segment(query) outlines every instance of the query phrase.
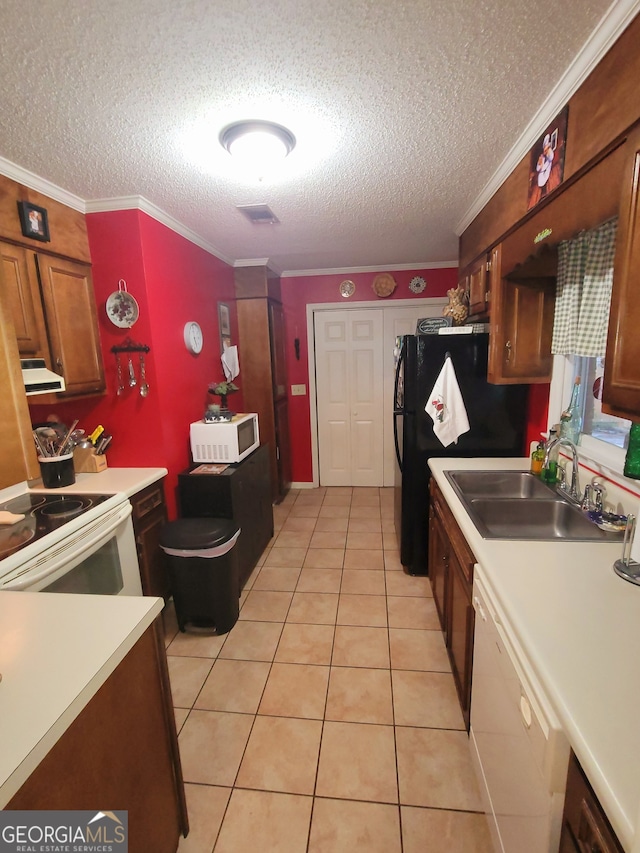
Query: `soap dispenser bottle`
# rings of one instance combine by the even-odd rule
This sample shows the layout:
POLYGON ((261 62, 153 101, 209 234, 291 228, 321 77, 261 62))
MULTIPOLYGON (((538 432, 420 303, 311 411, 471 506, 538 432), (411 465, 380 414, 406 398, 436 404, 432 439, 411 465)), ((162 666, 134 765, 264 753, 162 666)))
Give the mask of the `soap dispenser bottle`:
POLYGON ((530 470, 532 474, 540 476, 542 472, 544 462, 545 450, 544 441, 539 441, 536 449, 534 449, 531 455, 531 463, 530 470))
POLYGON ((550 447, 557 438, 557 431, 553 427, 549 432, 549 436, 544 449, 544 456, 547 456, 547 465, 543 469, 541 473, 541 479, 545 482, 551 485, 555 485, 557 481, 558 454, 558 446, 550 447))

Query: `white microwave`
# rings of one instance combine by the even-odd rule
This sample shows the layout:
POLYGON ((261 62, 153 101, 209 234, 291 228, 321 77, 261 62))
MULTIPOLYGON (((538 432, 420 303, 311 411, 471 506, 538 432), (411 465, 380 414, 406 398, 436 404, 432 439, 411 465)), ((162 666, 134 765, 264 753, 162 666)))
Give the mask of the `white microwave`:
POLYGON ((256 413, 234 415, 232 419, 227 421, 206 422, 202 420, 190 424, 190 436, 191 450, 193 461, 199 463, 237 463, 241 461, 259 446, 259 440, 258 417, 256 413))

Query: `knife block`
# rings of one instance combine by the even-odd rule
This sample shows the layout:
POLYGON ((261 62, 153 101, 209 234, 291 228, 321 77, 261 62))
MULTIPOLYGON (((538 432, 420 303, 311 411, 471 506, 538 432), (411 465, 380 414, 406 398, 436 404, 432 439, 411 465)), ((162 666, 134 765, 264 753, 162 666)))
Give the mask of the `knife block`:
POLYGON ((73 456, 75 473, 98 473, 108 468, 106 454, 97 455, 94 448, 75 448, 73 456))

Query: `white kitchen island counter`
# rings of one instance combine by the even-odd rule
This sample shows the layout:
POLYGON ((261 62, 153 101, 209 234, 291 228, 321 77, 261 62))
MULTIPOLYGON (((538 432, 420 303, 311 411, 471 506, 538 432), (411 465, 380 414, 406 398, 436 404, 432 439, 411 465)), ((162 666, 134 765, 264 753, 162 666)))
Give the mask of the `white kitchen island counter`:
POLYGON ((138 596, 109 596, 35 593, 21 592, 0 592, 0 718, 2 722, 0 748, 0 807, 4 807, 105 682, 162 610, 163 599, 138 596))
POLYGON ((430 460, 429 466, 509 622, 511 628, 563 726, 572 747, 626 851, 640 853, 640 668, 637 649, 640 636, 640 589, 618 577, 611 566, 621 555, 621 543, 544 542, 492 540, 482 538, 444 474, 445 470, 529 470, 529 459, 472 459, 440 458, 430 460))

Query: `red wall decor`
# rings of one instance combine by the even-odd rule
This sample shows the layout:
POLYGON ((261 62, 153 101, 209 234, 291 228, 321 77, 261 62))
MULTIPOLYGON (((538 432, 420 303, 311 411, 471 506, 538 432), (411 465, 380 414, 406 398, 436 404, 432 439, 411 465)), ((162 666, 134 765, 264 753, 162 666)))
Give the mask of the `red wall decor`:
MULTIPOLYGON (((176 516, 177 474, 190 464, 189 424, 202 417, 207 401, 207 385, 223 378, 220 355, 217 303, 220 299, 230 305, 233 340, 238 339, 232 268, 217 258, 138 209, 86 215, 107 390, 103 397, 66 402, 53 406, 30 405, 33 422, 44 420, 53 412, 65 423, 80 418, 79 426, 89 433, 99 423, 114 437, 107 455, 111 467, 166 467, 169 472, 165 487, 170 518, 176 516), (110 351, 113 344, 121 344, 127 336, 150 347, 146 360, 146 376, 150 389, 147 398, 141 398, 138 387, 128 388, 118 397, 115 356, 110 351), (110 294, 117 290, 120 278, 127 282, 128 291, 139 304, 139 319, 131 329, 116 328, 106 315, 105 304, 110 294), (204 346, 199 356, 187 352, 183 337, 184 324, 191 320, 197 321, 203 330, 204 346)), ((234 408, 242 411, 242 393, 233 397, 234 408)), ((236 383, 242 387, 241 373, 236 383)))

